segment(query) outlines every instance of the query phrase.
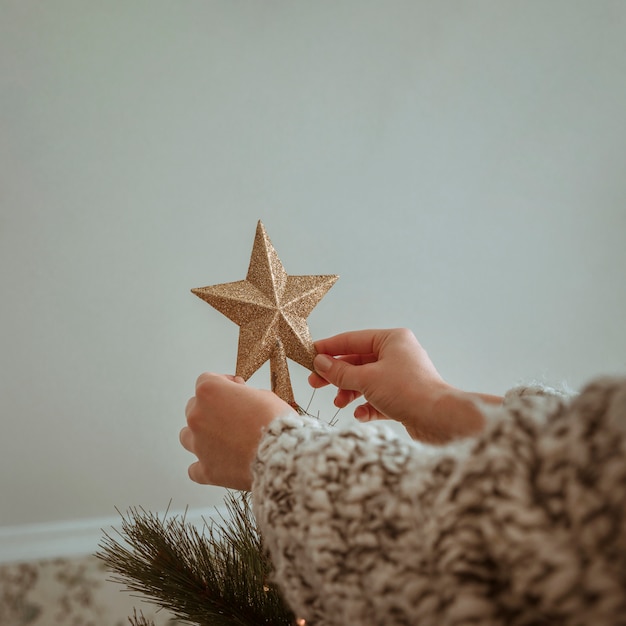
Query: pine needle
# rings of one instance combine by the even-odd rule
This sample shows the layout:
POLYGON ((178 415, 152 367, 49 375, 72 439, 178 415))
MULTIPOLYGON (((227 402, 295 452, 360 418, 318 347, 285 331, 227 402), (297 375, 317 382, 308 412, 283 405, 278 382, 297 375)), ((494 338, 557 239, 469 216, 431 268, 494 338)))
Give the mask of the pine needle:
POLYGON ((136 609, 135 608, 133 616, 128 618, 129 623, 133 626, 155 626, 153 621, 145 617, 141 611, 140 611, 138 616, 136 609))
MULTIPOLYGON (((277 588, 270 582, 271 564, 261 545, 261 540, 251 508, 249 494, 229 492, 225 502, 229 517, 207 523, 201 531, 182 516, 159 516, 140 508, 130 508, 125 515, 121 513, 121 530, 114 530, 119 539, 105 532, 97 555, 114 574, 110 579, 125 586, 128 591, 141 593, 145 600, 169 611, 179 619, 201 626, 258 626, 264 624, 275 626, 292 626, 296 618, 283 601, 277 588)), ((134 626, 146 626, 150 623, 135 614, 130 620, 134 626)))

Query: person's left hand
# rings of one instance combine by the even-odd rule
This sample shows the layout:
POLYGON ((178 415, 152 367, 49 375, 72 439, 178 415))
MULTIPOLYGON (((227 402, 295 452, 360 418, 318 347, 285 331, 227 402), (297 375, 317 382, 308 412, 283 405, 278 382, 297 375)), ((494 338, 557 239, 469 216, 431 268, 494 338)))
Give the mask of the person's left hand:
POLYGON ((184 448, 196 455, 198 461, 189 466, 189 476, 194 482, 250 491, 252 480, 252 466, 264 428, 274 419, 291 411, 291 407, 272 392, 246 386, 241 377, 204 373, 197 379, 195 396, 190 399, 185 410, 188 425, 180 431, 180 441, 184 448))

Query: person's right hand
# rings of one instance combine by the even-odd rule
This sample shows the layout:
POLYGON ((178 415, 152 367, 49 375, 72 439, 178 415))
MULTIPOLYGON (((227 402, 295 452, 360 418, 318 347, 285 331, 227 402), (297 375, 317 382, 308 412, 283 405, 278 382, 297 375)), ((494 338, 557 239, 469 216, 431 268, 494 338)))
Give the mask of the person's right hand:
POLYGON ((484 422, 483 416, 474 404, 477 399, 499 402, 500 398, 460 392, 443 380, 425 351, 410 330, 402 329, 353 331, 316 341, 315 346, 318 353, 314 361, 315 372, 308 377, 311 387, 319 388, 331 383, 338 388, 334 404, 341 409, 361 395, 365 400, 353 413, 361 421, 386 418, 401 421, 412 438, 433 443, 443 443, 451 439, 477 433, 482 429, 484 422))

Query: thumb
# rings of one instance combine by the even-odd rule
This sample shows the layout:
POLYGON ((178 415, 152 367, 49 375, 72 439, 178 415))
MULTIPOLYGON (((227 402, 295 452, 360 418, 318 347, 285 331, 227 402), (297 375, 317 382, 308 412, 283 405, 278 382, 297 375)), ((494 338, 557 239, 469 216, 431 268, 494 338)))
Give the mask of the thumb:
POLYGON ((343 389, 361 392, 360 377, 357 370, 357 367, 339 359, 335 359, 326 354, 318 354, 315 358, 313 364, 317 373, 326 380, 338 388, 343 389))

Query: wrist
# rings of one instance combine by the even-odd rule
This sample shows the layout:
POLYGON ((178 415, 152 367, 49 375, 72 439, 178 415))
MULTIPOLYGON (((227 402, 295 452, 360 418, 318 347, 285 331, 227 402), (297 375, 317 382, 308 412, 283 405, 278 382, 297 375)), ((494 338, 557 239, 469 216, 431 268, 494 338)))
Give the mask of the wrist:
POLYGON ((462 391, 446 384, 442 388, 436 391, 428 412, 417 422, 425 425, 422 427, 406 428, 412 437, 431 444, 445 444, 454 440, 478 435, 483 431, 486 422, 484 414, 481 408, 481 403, 500 404, 502 399, 496 396, 462 391))

